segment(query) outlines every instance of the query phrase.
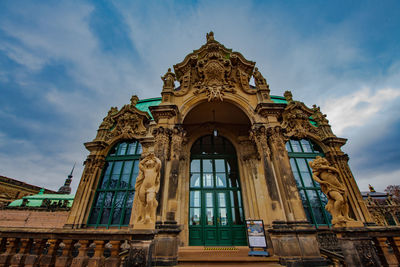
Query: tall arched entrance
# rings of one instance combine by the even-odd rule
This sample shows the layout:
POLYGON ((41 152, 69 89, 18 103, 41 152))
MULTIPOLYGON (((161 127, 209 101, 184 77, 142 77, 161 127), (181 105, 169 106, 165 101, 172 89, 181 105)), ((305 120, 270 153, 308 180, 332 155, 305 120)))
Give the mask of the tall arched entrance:
POLYGON ((190 178, 189 199, 189 245, 221 245, 225 246, 230 245, 247 245, 245 229, 243 207, 239 175, 236 152, 234 147, 230 141, 223 137, 211 135, 205 135, 197 140, 193 145, 191 149, 190 178))

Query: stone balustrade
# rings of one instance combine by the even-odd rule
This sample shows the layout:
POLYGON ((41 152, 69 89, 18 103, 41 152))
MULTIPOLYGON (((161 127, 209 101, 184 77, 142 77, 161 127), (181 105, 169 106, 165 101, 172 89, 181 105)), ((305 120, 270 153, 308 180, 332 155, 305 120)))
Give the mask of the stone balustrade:
POLYGON ((105 266, 116 267, 121 265, 124 255, 129 255, 128 251, 131 247, 131 242, 135 243, 136 248, 143 242, 147 243, 154 238, 155 230, 132 230, 94 229, 79 229, 75 230, 67 229, 34 229, 0 228, 0 267, 10 266, 14 267, 21 266, 54 266, 58 267, 71 266, 105 266))

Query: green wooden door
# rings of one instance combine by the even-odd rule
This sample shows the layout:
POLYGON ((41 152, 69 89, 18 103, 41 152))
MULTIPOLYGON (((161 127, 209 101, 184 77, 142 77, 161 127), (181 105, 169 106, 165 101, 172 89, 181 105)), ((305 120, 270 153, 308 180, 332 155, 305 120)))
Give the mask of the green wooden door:
POLYGON ((224 246, 239 245, 247 245, 239 179, 236 155, 235 151, 231 143, 226 139, 222 137, 205 136, 196 141, 192 148, 190 176, 189 229, 189 245, 220 245, 224 246))

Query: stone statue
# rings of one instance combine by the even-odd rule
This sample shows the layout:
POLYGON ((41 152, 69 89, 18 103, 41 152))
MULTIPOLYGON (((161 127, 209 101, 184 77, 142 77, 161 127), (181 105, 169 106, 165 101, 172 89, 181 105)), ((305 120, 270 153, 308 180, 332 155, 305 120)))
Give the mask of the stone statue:
POLYGON ((155 153, 151 153, 141 160, 139 164, 139 174, 136 181, 135 190, 138 197, 137 222, 142 224, 146 224, 155 223, 155 219, 156 209, 158 205, 158 201, 156 200, 156 196, 159 190, 160 184, 160 177, 161 161, 153 154, 155 153))
POLYGON ((138 96, 137 95, 133 95, 130 100, 131 101, 131 105, 133 106, 137 106, 136 105, 139 100, 138 96))
POLYGON ((339 172, 336 168, 330 166, 329 162, 324 158, 317 156, 314 161, 309 162, 310 167, 312 168, 313 178, 316 181, 320 184, 322 192, 326 195, 328 199, 328 203, 325 208, 332 216, 332 225, 340 227, 346 226, 346 222, 355 221, 348 216, 349 211, 349 207, 347 201, 347 192, 345 186, 338 180, 339 172))
POLYGON ((314 104, 312 108, 313 112, 312 118, 319 124, 317 125, 328 124, 329 122, 326 118, 327 115, 322 113, 319 106, 317 106, 314 104))
POLYGON ((288 104, 292 102, 293 102, 293 97, 291 91, 285 91, 284 94, 284 96, 286 100, 288 103, 288 104))
POLYGON ((171 68, 169 68, 166 74, 160 78, 162 79, 164 83, 163 88, 172 88, 172 90, 175 86, 174 81, 175 83, 176 78, 175 74, 171 71, 171 68))
POLYGON ((108 112, 107 116, 104 118, 102 123, 101 123, 99 128, 102 129, 107 129, 111 128, 114 122, 112 118, 112 115, 116 114, 118 112, 118 108, 116 107, 111 107, 109 111, 108 112))
POLYGON ((254 70, 254 71, 253 75, 256 87, 259 88, 263 86, 267 86, 267 84, 266 80, 258 70, 257 66, 254 70))
POLYGON ((214 41, 214 34, 211 30, 211 32, 206 34, 206 36, 207 42, 212 41, 214 41))

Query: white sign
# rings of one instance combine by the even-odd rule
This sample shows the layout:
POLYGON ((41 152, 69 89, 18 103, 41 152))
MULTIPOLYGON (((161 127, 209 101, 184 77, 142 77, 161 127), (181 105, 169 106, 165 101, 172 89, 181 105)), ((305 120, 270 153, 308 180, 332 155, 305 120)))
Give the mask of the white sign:
POLYGON ((246 220, 247 232, 248 239, 249 243, 249 247, 253 248, 254 247, 263 248, 267 248, 266 240, 265 235, 263 221, 261 220, 246 220))

